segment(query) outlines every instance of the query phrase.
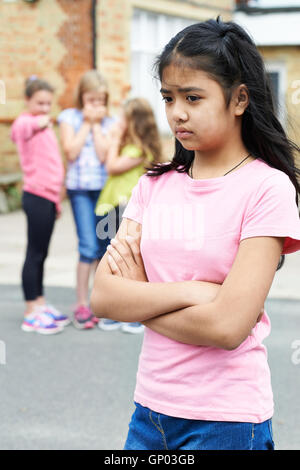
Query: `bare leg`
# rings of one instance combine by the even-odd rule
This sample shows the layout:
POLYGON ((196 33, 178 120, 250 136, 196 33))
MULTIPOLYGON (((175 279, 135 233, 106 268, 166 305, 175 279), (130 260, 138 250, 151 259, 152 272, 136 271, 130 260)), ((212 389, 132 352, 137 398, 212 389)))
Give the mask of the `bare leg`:
POLYGON ((91 262, 90 273, 91 277, 94 277, 95 274, 99 263, 99 260, 95 260, 92 264, 91 262))
POLYGON ((25 318, 26 316, 31 314, 35 308, 36 307, 39 305, 37 302, 36 298, 35 300, 27 300, 25 304, 26 305, 26 309, 24 313, 25 318))
POLYGON ((31 314, 36 307, 42 306, 46 304, 46 302, 44 296, 39 296, 41 297, 38 297, 34 300, 30 301, 26 301, 26 309, 24 313, 25 316, 31 314))
POLYGON ((46 301, 44 296, 41 296, 37 298, 36 301, 39 306, 47 304, 46 303, 46 301))
POLYGON ((91 266, 90 263, 86 263, 79 261, 77 267, 77 302, 78 306, 83 305, 87 306, 88 304, 88 299, 89 279, 91 266))
POLYGON ((34 309, 37 305, 37 304, 36 300, 32 301, 26 301, 26 309, 24 313, 24 316, 26 316, 32 313, 34 309))

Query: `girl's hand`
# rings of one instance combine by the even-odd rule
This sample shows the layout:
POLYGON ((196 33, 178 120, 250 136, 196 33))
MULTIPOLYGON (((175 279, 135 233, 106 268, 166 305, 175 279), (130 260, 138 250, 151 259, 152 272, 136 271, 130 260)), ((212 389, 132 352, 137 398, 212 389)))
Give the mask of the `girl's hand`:
POLYGON ((116 239, 111 239, 111 245, 108 246, 108 261, 112 274, 129 279, 144 282, 148 282, 148 279, 145 270, 143 261, 137 241, 132 237, 126 236, 124 243, 116 239))
POLYGON ((101 106, 94 107, 93 123, 100 123, 107 114, 107 107, 103 105, 99 105, 101 106))
MULTIPOLYGON (((111 242, 107 249, 108 253, 108 263, 112 274, 129 279, 144 282, 149 282, 146 274, 142 257, 140 252, 140 248, 135 238, 127 235, 124 243, 116 239, 112 239, 111 242)), ((192 286, 191 287, 190 295, 187 293, 192 305, 195 305, 203 303, 204 293, 203 289, 199 291, 195 289, 195 284, 200 285, 201 281, 186 281, 188 290, 188 285, 192 286)), ((222 285, 211 283, 206 283, 206 297, 205 302, 210 302, 215 299, 222 285)), ((260 311, 257 318, 256 323, 260 322, 264 313, 264 306, 260 311)))
POLYGON ((85 105, 82 111, 83 115, 83 120, 89 123, 90 124, 92 124, 94 120, 94 110, 93 106, 89 105, 85 105))
POLYGON ((60 218, 62 213, 61 200, 56 203, 56 208, 55 206, 56 212, 55 217, 56 219, 60 218))
POLYGON ((84 120, 89 122, 91 124, 100 123, 106 115, 107 113, 107 107, 103 105, 99 106, 95 106, 87 105, 83 108, 83 116, 84 120))
POLYGON ((124 126, 122 126, 122 123, 118 121, 117 123, 113 124, 109 130, 108 135, 109 139, 114 143, 120 142, 124 134, 125 130, 124 126))
POLYGON ((39 125, 40 129, 43 129, 47 127, 52 127, 52 121, 50 116, 48 115, 42 115, 39 120, 39 125))

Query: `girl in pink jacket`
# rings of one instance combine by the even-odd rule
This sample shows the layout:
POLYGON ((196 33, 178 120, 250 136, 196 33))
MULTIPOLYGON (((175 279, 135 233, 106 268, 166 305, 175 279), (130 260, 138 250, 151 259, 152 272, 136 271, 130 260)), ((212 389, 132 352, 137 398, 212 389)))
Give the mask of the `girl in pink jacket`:
POLYGON ((17 145, 23 176, 23 191, 22 204, 27 220, 27 250, 22 272, 22 285, 26 306, 22 328, 26 332, 34 331, 44 334, 53 334, 61 331, 64 325, 68 324, 70 320, 45 301, 43 290, 43 269, 56 217, 60 214, 60 197, 64 176, 64 169, 56 137, 52 127, 50 115, 54 89, 47 82, 32 75, 26 82, 25 87, 26 110, 14 121, 11 131, 11 138, 17 145))

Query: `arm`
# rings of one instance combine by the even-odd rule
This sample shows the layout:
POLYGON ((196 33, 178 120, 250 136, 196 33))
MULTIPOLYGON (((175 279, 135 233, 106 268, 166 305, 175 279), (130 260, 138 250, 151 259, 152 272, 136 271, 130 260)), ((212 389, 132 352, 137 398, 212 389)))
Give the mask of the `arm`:
POLYGON ((106 159, 108 147, 108 138, 102 133, 101 122, 107 114, 107 107, 103 105, 95 106, 88 110, 91 119, 94 143, 96 153, 101 163, 104 163, 106 159))
MULTIPOLYGON (((111 265, 108 258, 109 254, 105 254, 98 266, 91 296, 91 307, 95 315, 122 321, 142 321, 165 313, 170 312, 203 302, 207 303, 215 297, 220 287, 218 284, 193 281, 162 283, 148 283, 139 250, 135 250, 133 244, 130 252, 135 252, 136 263, 128 271, 126 263, 119 262, 127 277, 120 276, 111 265)), ((135 247, 139 247, 141 231, 141 225, 129 219, 123 219, 117 235, 119 250, 125 252, 128 247, 125 236, 130 235, 135 239, 135 247)))
POLYGON ((82 125, 76 135, 73 128, 70 124, 63 122, 60 125, 60 135, 61 139, 62 147, 67 159, 70 161, 74 161, 78 157, 81 150, 91 129, 91 124, 87 121, 83 121, 82 125))
POLYGON ((52 125, 51 117, 48 115, 28 115, 23 117, 19 124, 19 128, 18 133, 21 137, 27 141, 33 137, 37 133, 41 131, 47 127, 51 127, 52 125))
POLYGON ((120 152, 123 139, 126 132, 126 126, 122 120, 114 124, 111 128, 109 132, 109 138, 108 151, 106 161, 106 169, 108 173, 112 175, 121 174, 131 169, 140 165, 144 161, 144 157, 132 157, 124 155, 120 155, 120 152))
POLYGON ((92 125, 93 136, 94 138, 94 142, 96 153, 101 163, 103 163, 106 161, 106 157, 108 148, 108 144, 107 137, 102 133, 101 124, 97 122, 92 125))
POLYGON ((144 161, 144 157, 134 158, 125 155, 119 156, 120 150, 120 142, 117 140, 111 140, 107 156, 106 164, 106 168, 109 174, 121 174, 127 171, 140 165, 144 161))
POLYGON ((143 322, 147 326, 155 331, 178 341, 190 344, 218 347, 229 350, 237 348, 250 334, 257 321, 257 315, 267 296, 274 277, 282 249, 284 239, 275 237, 259 237, 246 239, 241 242, 237 255, 231 270, 214 300, 204 305, 198 305, 143 322))

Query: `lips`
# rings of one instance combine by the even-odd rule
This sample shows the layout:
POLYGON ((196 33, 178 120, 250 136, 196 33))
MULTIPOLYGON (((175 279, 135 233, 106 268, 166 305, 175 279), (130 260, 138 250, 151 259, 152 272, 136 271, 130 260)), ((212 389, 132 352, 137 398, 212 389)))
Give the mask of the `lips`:
POLYGON ((175 129, 175 133, 176 137, 180 139, 188 138, 194 133, 182 127, 180 127, 175 129))

